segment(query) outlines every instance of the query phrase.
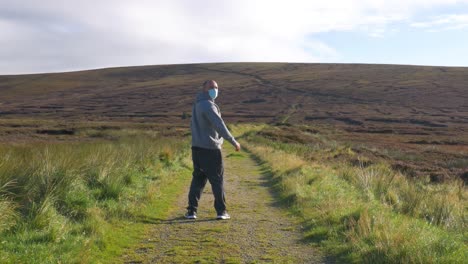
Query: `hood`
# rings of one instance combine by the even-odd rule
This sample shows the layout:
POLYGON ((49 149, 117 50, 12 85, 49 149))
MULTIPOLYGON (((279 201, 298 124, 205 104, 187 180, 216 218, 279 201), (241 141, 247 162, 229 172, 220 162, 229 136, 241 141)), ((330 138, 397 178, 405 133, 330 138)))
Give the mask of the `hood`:
POLYGON ((207 92, 199 92, 197 95, 196 100, 197 102, 207 100, 212 101, 214 102, 213 98, 212 100, 211 98, 208 94, 207 92))

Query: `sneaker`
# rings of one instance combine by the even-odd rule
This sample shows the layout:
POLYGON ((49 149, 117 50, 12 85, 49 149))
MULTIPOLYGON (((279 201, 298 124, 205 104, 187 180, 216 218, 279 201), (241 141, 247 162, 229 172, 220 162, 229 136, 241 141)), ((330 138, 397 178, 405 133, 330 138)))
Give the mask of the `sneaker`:
POLYGON ((230 215, 225 211, 221 214, 218 214, 216 218, 218 220, 226 220, 230 219, 230 215))
POLYGON ((197 217, 196 212, 192 210, 188 210, 186 214, 183 216, 187 219, 196 219, 197 217))

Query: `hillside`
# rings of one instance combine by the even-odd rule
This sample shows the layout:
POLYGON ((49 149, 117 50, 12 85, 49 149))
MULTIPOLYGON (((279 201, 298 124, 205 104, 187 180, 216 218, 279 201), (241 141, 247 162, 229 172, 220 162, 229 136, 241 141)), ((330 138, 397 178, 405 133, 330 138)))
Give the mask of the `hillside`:
POLYGON ((426 67, 387 65, 238 63, 220 64, 198 64, 115 68, 67 73, 7 76, 0 76, 1 117, 17 117, 28 116, 54 118, 82 118, 84 114, 91 119, 144 119, 150 121, 182 122, 180 116, 183 111, 189 111, 194 94, 203 80, 210 78, 218 80, 221 90, 221 95, 218 102, 222 107, 225 116, 234 121, 274 121, 282 116, 292 122, 329 121, 334 120, 340 123, 370 126, 385 123, 402 125, 413 124, 429 128, 452 126, 465 126, 468 122, 468 68, 426 67))
MULTIPOLYGON (((220 89, 220 96, 217 102, 221 107, 224 118, 229 122, 256 122, 291 125, 309 125, 327 130, 331 138, 359 146, 363 145, 370 146, 364 151, 370 156, 397 160, 396 165, 416 176, 422 173, 432 173, 436 181, 455 175, 466 178, 468 139, 468 68, 431 67, 391 65, 338 64, 235 63, 126 67, 63 73, 7 76, 0 76, 0 135, 2 140, 16 140, 23 137, 42 138, 52 135, 62 134, 69 137, 74 135, 78 124, 88 125, 100 121, 100 128, 118 128, 120 122, 150 126, 178 126, 180 133, 186 133, 193 100, 202 82, 207 79, 217 79, 220 89), (372 151, 373 147, 385 149, 387 153, 372 151)), ((277 138, 302 143, 301 139, 288 137, 277 138)), ((292 130, 284 133, 298 134, 292 130)))

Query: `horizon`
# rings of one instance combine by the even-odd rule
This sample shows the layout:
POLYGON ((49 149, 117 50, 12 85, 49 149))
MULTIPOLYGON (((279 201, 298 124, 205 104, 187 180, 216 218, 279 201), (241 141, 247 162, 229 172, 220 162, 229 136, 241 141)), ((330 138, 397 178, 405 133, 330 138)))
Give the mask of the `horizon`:
POLYGON ((58 74, 75 73, 93 71, 107 70, 127 68, 148 67, 170 66, 191 65, 214 64, 324 64, 351 65, 364 65, 387 66, 392 66, 415 67, 432 67, 436 68, 440 67, 445 68, 468 68, 468 66, 455 66, 433 65, 404 64, 368 63, 327 62, 203 62, 201 63, 181 63, 163 64, 141 65, 128 65, 116 66, 97 68, 81 69, 65 71, 45 72, 24 73, 14 74, 0 74, 0 77, 13 76, 35 75, 54 74, 58 74))
POLYGON ((39 4, 32 1, 25 0, 11 3, 3 3, 0 12, 0 29, 3 33, 0 37, 3 48, 0 52, 0 75, 16 75, 70 72, 123 67, 212 63, 321 63, 399 65, 439 67, 468 67, 468 55, 464 51, 468 43, 468 0, 454 1, 435 0, 385 1, 376 2, 363 0, 347 1, 332 0, 325 2, 310 3, 302 0, 284 2, 252 1, 202 1, 195 4, 186 0, 156 3, 145 1, 129 3, 125 1, 83 1, 66 6, 57 0, 43 1, 39 4))

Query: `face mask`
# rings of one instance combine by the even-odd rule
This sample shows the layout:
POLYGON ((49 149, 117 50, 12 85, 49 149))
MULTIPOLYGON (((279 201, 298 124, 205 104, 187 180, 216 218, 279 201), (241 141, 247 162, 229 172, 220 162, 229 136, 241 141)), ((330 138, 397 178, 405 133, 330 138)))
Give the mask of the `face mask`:
POLYGON ((218 94, 218 89, 213 88, 213 89, 208 90, 208 93, 209 95, 213 100, 217 98, 218 94))

